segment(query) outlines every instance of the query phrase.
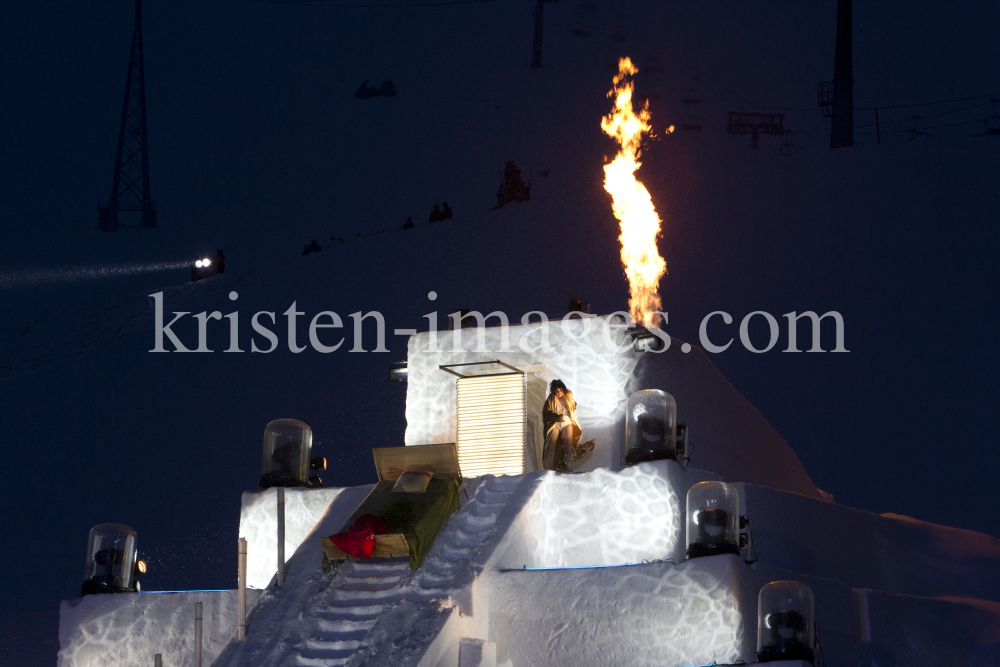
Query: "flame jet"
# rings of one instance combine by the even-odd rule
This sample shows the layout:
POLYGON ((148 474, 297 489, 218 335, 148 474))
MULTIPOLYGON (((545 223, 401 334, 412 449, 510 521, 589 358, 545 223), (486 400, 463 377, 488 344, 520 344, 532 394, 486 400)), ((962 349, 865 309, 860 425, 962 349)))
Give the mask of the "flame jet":
POLYGON ((619 141, 620 149, 614 160, 604 166, 605 176, 604 187, 612 195, 614 216, 620 221, 621 258, 630 284, 629 311, 635 322, 645 326, 656 325, 659 318, 653 312, 661 310, 661 300, 658 294, 659 281, 666 272, 666 261, 659 255, 657 244, 661 223, 645 186, 635 178, 634 173, 642 164, 638 162, 642 134, 650 132, 648 100, 638 113, 634 112, 632 102, 634 84, 631 77, 639 71, 627 56, 619 61, 619 73, 613 78, 614 88, 607 94, 614 99, 614 107, 610 115, 601 118, 602 131, 619 141))

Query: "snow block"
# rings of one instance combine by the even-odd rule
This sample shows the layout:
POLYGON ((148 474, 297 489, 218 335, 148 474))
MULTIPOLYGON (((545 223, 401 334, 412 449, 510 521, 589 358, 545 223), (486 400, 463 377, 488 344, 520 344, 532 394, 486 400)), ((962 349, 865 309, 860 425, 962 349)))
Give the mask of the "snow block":
MULTIPOLYGON (((277 488, 244 492, 241 501, 239 536, 247 539, 247 588, 265 589, 277 573, 277 488)), ((320 520, 332 502, 343 490, 338 488, 307 489, 303 488, 287 488, 285 492, 285 546, 286 562, 290 559, 306 536, 320 520)))
MULTIPOLYGON (((195 605, 200 601, 203 605, 203 665, 211 665, 237 629, 237 590, 225 591, 201 591, 104 595, 89 595, 82 598, 63 601, 60 606, 58 667, 106 667, 110 665, 152 665, 156 653, 162 654, 164 665, 177 666, 193 664, 194 652, 195 605)), ((248 610, 253 608, 261 595, 262 591, 247 591, 248 610)))
POLYGON ((490 638, 498 643, 499 659, 517 665, 544 664, 550 667, 592 665, 674 665, 721 664, 755 660, 755 594, 753 577, 748 568, 736 555, 722 555, 675 563, 664 562, 621 567, 508 572, 491 574, 488 580, 490 638))
POLYGON ((691 468, 683 471, 676 461, 664 460, 645 463, 619 470, 599 469, 585 474, 563 475, 550 472, 543 473, 530 497, 508 529, 507 545, 498 560, 501 568, 520 568, 613 565, 670 559, 679 562, 684 559, 685 543, 683 531, 684 502, 688 488, 696 482, 719 479, 715 475, 691 468))
POLYGON ((499 360, 523 370, 527 374, 528 430, 525 457, 527 473, 535 469, 532 448, 541 446, 541 410, 550 380, 562 379, 574 394, 584 441, 596 439, 595 450, 578 464, 579 472, 622 465, 625 453, 625 408, 629 394, 640 389, 658 388, 672 394, 678 403, 678 419, 690 426, 695 449, 693 465, 729 480, 743 481, 829 500, 829 496, 817 489, 792 449, 753 406, 730 385, 701 350, 694 346, 688 354, 679 352, 681 341, 674 339, 664 353, 636 352, 622 330, 605 315, 584 319, 463 330, 457 343, 453 331, 420 333, 409 337, 405 445, 456 442, 456 378, 440 369, 441 365, 499 360), (541 345, 547 338, 549 350, 541 345))

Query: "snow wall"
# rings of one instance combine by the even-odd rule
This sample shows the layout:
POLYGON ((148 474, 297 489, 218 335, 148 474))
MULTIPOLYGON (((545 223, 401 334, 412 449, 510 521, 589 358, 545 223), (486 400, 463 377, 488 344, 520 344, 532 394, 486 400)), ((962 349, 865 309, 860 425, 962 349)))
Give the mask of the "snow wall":
MULTIPOLYGON (((624 459, 625 406, 629 395, 638 389, 659 388, 673 395, 678 405, 678 420, 689 426, 696 449, 691 463, 702 469, 732 479, 830 500, 829 496, 817 489, 792 449, 765 420, 719 373, 701 349, 692 346, 689 353, 680 352, 681 342, 674 338, 663 352, 636 352, 625 334, 625 325, 614 316, 592 316, 588 318, 415 334, 409 338, 405 445, 456 442, 456 377, 438 368, 445 365, 499 360, 523 370, 528 377, 528 450, 542 441, 540 414, 550 380, 562 379, 574 393, 584 440, 597 439, 594 451, 580 462, 579 471, 590 471, 601 467, 620 468, 624 459)), ((526 471, 535 470, 530 451, 525 451, 526 471)))
MULTIPOLYGON (((211 665, 238 628, 237 590, 226 591, 199 591, 103 595, 90 595, 60 603, 60 617, 58 667, 107 667, 111 665, 154 665, 154 654, 161 653, 164 666, 181 667, 194 665, 194 650, 195 604, 203 603, 203 665, 211 665)), ((261 596, 261 591, 247 591, 247 605, 251 610, 261 596)))
MULTIPOLYGON (((247 588, 265 589, 272 583, 277 571, 277 489, 249 491, 242 493, 239 536, 247 539, 247 588)), ((346 489, 339 488, 319 489, 289 488, 285 491, 285 554, 287 562, 305 538, 314 528, 326 512, 332 501, 346 489)))
POLYGON ((988 667, 1000 661, 1000 603, 983 597, 996 589, 1000 568, 1000 544, 986 536, 875 515, 796 494, 740 483, 741 511, 751 517, 758 562, 750 566, 734 555, 683 560, 680 501, 693 483, 717 476, 665 461, 567 476, 546 472, 479 480, 471 501, 447 523, 423 566, 404 589, 402 600, 381 615, 346 665, 430 667, 456 666, 463 638, 494 642, 498 665, 684 665, 754 661, 756 648, 756 603, 760 588, 771 580, 800 580, 813 588, 827 664, 926 665, 961 664, 988 667), (950 539, 927 540, 927 534, 940 530, 950 539), (644 518, 633 526, 623 512, 644 518))

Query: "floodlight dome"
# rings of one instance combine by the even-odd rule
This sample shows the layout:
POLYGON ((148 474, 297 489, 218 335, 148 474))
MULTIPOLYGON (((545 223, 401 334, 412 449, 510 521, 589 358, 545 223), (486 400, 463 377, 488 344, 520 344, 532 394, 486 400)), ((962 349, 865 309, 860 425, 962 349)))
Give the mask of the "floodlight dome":
POLYGON ((677 459, 676 427, 676 402, 670 394, 658 389, 635 391, 628 399, 626 410, 626 436, 627 448, 625 462, 629 464, 662 459, 677 459))
POLYGON ((93 527, 89 534, 85 567, 84 582, 81 589, 82 595, 105 593, 121 593, 130 592, 133 588, 133 579, 136 556, 137 532, 125 525, 114 523, 104 523, 93 527))
POLYGON ((769 583, 761 589, 758 600, 758 639, 757 658, 758 662, 801 660, 814 664, 815 631, 814 598, 811 588, 799 582, 783 580, 769 583))
POLYGON ((310 487, 309 473, 312 436, 311 428, 303 422, 295 419, 278 419, 270 422, 265 429, 263 444, 263 454, 260 484, 260 488, 281 487, 310 487))
POLYGON ((695 484, 688 491, 686 509, 686 521, 687 559, 727 553, 739 555, 739 493, 735 486, 717 481, 707 481, 695 484))

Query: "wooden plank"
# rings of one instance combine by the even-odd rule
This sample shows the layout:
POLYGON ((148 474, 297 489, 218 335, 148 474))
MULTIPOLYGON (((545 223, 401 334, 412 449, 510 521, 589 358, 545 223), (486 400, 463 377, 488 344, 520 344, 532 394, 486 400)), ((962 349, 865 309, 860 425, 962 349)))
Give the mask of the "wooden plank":
POLYGON ((458 461, 457 449, 454 443, 396 447, 376 448, 372 450, 380 481, 396 481, 403 472, 414 470, 432 471, 438 478, 452 478, 460 483, 462 476, 458 461))
MULTIPOLYGON (((373 557, 384 558, 409 556, 409 547, 403 533, 389 534, 376 535, 373 557)), ((341 550, 327 537, 319 537, 320 541, 327 558, 332 561, 356 558, 341 550)))

